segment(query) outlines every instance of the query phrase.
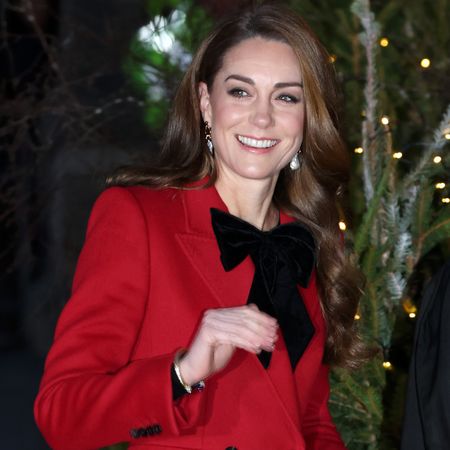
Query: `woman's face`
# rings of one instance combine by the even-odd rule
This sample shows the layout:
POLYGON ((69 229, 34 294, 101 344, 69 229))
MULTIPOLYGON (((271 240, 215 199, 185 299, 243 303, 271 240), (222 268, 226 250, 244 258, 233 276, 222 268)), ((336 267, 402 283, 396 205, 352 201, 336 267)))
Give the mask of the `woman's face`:
POLYGON ((297 58, 290 46, 281 42, 259 38, 250 38, 233 47, 225 54, 222 67, 216 75, 210 91, 205 83, 199 83, 200 106, 204 120, 209 122, 212 129, 216 165, 219 177, 275 181, 283 168, 288 165, 293 156, 299 151, 303 136, 305 109, 303 98, 302 78, 297 58))

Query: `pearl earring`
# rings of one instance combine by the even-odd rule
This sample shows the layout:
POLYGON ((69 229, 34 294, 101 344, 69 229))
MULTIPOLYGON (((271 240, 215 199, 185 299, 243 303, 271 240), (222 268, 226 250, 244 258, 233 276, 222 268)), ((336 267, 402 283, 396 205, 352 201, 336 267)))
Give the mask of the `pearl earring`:
POLYGON ((290 169, 294 171, 299 169, 301 165, 301 150, 299 150, 293 157, 290 162, 289 167, 290 165, 290 169))

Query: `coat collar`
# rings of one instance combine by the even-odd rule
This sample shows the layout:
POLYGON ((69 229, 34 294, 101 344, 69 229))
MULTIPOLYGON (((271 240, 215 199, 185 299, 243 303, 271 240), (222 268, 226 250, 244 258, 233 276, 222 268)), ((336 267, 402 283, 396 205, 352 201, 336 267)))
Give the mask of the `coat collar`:
MULTIPOLYGON (((227 307, 245 305, 252 281, 254 269, 252 261, 249 257, 233 270, 229 272, 225 272, 220 259, 220 252, 212 226, 210 208, 216 208, 228 213, 228 210, 214 186, 204 188, 190 187, 182 192, 185 221, 185 231, 178 233, 177 238, 186 254, 201 277, 214 295, 205 300, 209 307, 227 307)), ((198 185, 203 186, 207 180, 202 180, 198 185)))
MULTIPOLYGON (((246 304, 254 273, 254 266, 249 255, 241 264, 229 272, 225 272, 220 259, 220 252, 212 226, 210 208, 216 208, 225 212, 229 212, 225 204, 214 186, 204 187, 209 179, 203 179, 182 191, 185 222, 185 231, 177 234, 177 238, 186 254, 195 268, 213 293, 218 307, 240 306, 246 304)), ((292 222, 292 218, 280 212, 280 223, 292 222)))

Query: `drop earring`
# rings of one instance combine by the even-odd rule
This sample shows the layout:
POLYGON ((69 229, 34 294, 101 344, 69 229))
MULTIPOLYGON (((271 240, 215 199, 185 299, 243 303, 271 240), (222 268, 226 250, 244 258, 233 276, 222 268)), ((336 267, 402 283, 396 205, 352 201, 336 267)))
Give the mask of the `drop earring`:
POLYGON ((214 155, 214 146, 212 141, 211 132, 211 127, 210 127, 208 122, 206 120, 204 124, 205 132, 205 138, 207 146, 209 151, 212 156, 214 155))
POLYGON ((299 150, 293 157, 290 162, 289 167, 290 165, 290 169, 294 171, 299 169, 301 165, 301 159, 302 155, 301 154, 301 150, 299 150))

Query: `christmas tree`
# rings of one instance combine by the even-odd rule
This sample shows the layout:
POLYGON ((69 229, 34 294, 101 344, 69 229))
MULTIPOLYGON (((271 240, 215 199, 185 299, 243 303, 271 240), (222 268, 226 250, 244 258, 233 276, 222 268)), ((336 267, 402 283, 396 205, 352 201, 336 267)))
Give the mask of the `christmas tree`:
MULTIPOLYGON (((404 83, 398 83, 396 71, 389 67, 392 61, 383 62, 379 49, 389 45, 389 38, 381 34, 382 29, 371 10, 368 0, 357 0, 351 6, 351 11, 361 24, 362 31, 359 36, 365 58, 365 78, 361 143, 354 151, 362 156, 359 175, 362 180, 364 199, 359 220, 353 231, 353 250, 355 258, 367 278, 367 286, 362 300, 360 313, 356 317, 360 322, 360 328, 368 344, 378 346, 381 355, 354 373, 335 371, 333 378, 332 411, 347 445, 352 449, 364 449, 395 448, 399 442, 382 433, 390 427, 385 425, 387 413, 383 409, 383 391, 386 385, 386 372, 395 369, 390 360, 394 328, 403 308, 413 319, 418 311, 409 296, 409 281, 420 260, 430 251, 450 236, 450 211, 446 204, 450 201, 446 195, 435 195, 435 190, 448 186, 445 147, 450 137, 450 105, 445 110, 433 133, 423 127, 406 127, 402 130, 402 122, 415 112, 409 111, 405 104, 410 102, 407 76, 404 83), (387 96, 384 87, 392 81, 397 85, 398 93, 387 96), (400 142, 404 138, 416 140, 405 143, 400 142), (419 151, 412 154, 413 147, 417 147, 419 151), (394 73, 394 80, 390 80, 390 72, 394 73)), ((421 69, 429 69, 431 60, 423 57, 420 61, 421 69)), ((436 111, 425 100, 421 105, 423 109, 436 111)))

